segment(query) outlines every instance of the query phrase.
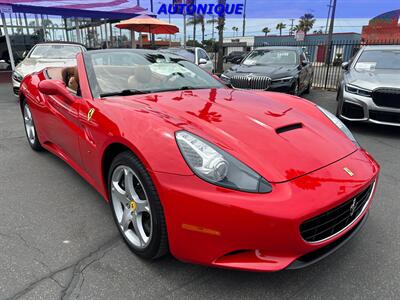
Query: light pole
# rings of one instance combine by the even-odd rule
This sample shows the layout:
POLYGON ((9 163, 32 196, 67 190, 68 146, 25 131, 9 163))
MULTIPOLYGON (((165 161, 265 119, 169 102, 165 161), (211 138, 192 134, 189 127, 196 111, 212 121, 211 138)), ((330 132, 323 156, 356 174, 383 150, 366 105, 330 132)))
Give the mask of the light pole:
POLYGON ((244 38, 245 34, 246 20, 246 14, 247 0, 244 0, 244 4, 243 17, 243 30, 242 35, 244 38))
POLYGON ((329 31, 327 41, 327 48, 326 63, 328 64, 330 63, 330 59, 332 47, 332 40, 334 27, 336 8, 337 0, 333 0, 332 11, 332 15, 331 17, 329 31))
POLYGON ((328 6, 329 7, 328 11, 328 15, 326 23, 325 32, 326 35, 328 31, 328 28, 330 17, 332 6, 332 0, 330 0, 330 2, 328 6))

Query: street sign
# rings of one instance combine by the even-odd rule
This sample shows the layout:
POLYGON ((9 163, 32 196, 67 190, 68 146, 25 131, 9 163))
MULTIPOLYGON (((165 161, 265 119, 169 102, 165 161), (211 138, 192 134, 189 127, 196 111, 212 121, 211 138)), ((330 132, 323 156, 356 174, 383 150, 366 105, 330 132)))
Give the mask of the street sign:
POLYGON ((13 13, 12 6, 4 5, 0 5, 0 13, 6 13, 10 14, 13 13))
POLYGON ((296 41, 304 41, 305 39, 305 32, 301 30, 300 30, 296 32, 295 37, 296 41))

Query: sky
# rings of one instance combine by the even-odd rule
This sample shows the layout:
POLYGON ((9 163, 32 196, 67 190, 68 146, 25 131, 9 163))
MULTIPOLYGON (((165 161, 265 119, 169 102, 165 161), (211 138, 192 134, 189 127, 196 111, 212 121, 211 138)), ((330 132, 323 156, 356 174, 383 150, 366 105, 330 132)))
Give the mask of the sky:
MULTIPOLYGON (((247 18, 297 18, 305 13, 310 13, 319 18, 326 18, 328 11, 330 0, 247 0, 247 18)), ((381 13, 396 9, 400 9, 400 1, 396 0, 337 0, 337 18, 365 18, 369 19, 381 13)), ((163 3, 170 4, 172 0, 153 0, 155 11, 158 11, 159 6, 163 3)), ((199 3, 205 4, 218 3, 218 0, 195 0, 199 3)), ((245 0, 226 0, 226 4, 243 4, 245 0)), ((150 0, 140 0, 141 7, 150 8, 150 0)))
MULTIPOLYGON (((265 26, 271 29, 271 34, 279 34, 279 31, 275 29, 276 25, 282 21, 287 27, 282 34, 288 34, 292 18, 295 19, 294 24, 296 25, 299 17, 306 13, 310 13, 314 15, 316 20, 313 30, 317 30, 321 29, 325 31, 330 0, 247 0, 246 27, 246 35, 263 35, 262 30, 265 26)), ((337 0, 336 18, 334 32, 352 32, 361 33, 362 26, 367 24, 370 19, 382 13, 400 8, 400 1, 396 0, 337 0)), ((232 29, 233 26, 238 27, 240 37, 242 34, 242 16, 228 16, 226 22, 225 37, 232 37, 236 34, 232 29)), ((179 15, 171 15, 171 22, 180 27, 180 32, 176 35, 178 39, 181 38, 183 30, 183 18, 179 15)), ((154 11, 157 12, 159 7, 164 3, 169 4, 172 0, 154 0, 154 11)), ((206 24, 206 38, 211 38, 212 28, 210 24, 206 24)), ((150 8, 150 0, 140 0, 141 7, 150 8)), ((197 0, 197 3, 218 3, 218 0, 197 0)), ((227 4, 233 4, 244 3, 244 0, 227 0, 227 4)), ((198 26, 196 37, 200 39, 200 26, 198 26)), ((188 34, 192 35, 193 29, 191 25, 188 30, 188 34)), ((157 17, 168 20, 168 16, 161 15, 157 17)))
MULTIPOLYGON (((283 30, 283 34, 288 34, 292 18, 295 26, 298 22, 298 18, 306 13, 310 13, 315 16, 316 21, 312 30, 320 30, 325 31, 327 20, 329 2, 334 0, 247 0, 246 36, 263 35, 262 30, 265 26, 271 29, 270 35, 279 34, 279 31, 275 29, 277 24, 281 22, 288 26, 283 30)), ((367 25, 370 19, 382 13, 400 8, 400 0, 337 0, 337 5, 336 18, 334 32, 352 32, 361 33, 362 26, 367 25)), ((236 35, 242 36, 242 15, 237 16, 228 16, 226 20, 225 33, 225 37, 233 37, 236 35), (239 28, 238 33, 231 30, 234 26, 239 28)), ((182 40, 183 24, 183 17, 180 15, 171 15, 171 22, 179 27, 180 32, 174 36, 174 40, 182 40)), ((155 13, 159 10, 160 5, 172 3, 172 0, 153 0, 155 13)), ((212 24, 206 24, 206 33, 205 38, 208 39, 212 37, 212 24)), ((137 0, 142 7, 150 9, 150 0, 137 0)), ((197 3, 208 4, 217 4, 218 0, 197 0, 197 3)), ((243 4, 245 0, 227 0, 227 4, 243 4)), ((201 31, 200 26, 197 26, 197 30, 196 39, 201 40, 201 31)), ((192 39, 193 31, 193 26, 188 26, 187 33, 192 39)), ((168 15, 159 15, 158 17, 168 21, 168 15)), ((215 29, 215 37, 218 35, 215 29)), ((53 19, 54 15, 49 17, 53 19)))

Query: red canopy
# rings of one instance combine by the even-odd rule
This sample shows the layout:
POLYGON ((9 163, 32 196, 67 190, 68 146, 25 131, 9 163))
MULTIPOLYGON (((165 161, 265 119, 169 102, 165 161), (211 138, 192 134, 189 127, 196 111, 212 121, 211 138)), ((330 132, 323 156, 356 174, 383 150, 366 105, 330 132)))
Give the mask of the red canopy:
POLYGON ((176 26, 168 23, 159 19, 154 18, 147 15, 142 15, 126 20, 122 21, 114 26, 118 28, 123 29, 129 29, 138 32, 146 32, 154 34, 174 34, 179 32, 179 28, 176 26))

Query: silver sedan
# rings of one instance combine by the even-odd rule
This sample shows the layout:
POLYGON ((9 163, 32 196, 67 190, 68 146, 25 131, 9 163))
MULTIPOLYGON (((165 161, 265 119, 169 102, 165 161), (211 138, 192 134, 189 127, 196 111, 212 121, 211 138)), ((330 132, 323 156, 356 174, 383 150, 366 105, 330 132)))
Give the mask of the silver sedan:
POLYGON ((343 67, 344 71, 338 88, 337 101, 338 99, 337 116, 340 118, 349 121, 361 121, 396 126, 400 126, 400 46, 373 45, 375 46, 363 46, 350 62, 343 63, 343 67))
POLYGON ((47 67, 67 67, 76 65, 76 54, 87 50, 82 44, 63 42, 51 42, 49 43, 43 43, 37 44, 25 55, 24 60, 19 63, 12 75, 13 91, 17 97, 19 93, 19 89, 22 79, 27 75, 41 70, 47 67))

